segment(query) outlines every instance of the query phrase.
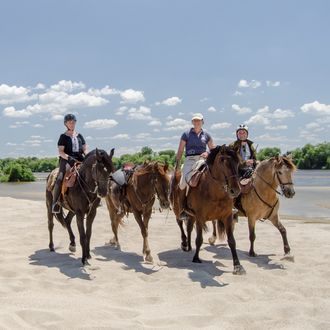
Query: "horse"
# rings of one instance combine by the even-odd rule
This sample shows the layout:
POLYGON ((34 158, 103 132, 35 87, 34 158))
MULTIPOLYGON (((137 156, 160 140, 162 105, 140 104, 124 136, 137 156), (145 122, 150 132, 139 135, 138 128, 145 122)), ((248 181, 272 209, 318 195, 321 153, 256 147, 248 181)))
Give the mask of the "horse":
POLYGON ((233 222, 232 210, 233 206, 233 198, 239 195, 240 189, 238 179, 238 171, 239 159, 235 151, 230 146, 222 145, 211 150, 206 162, 208 169, 203 172, 200 178, 199 184, 195 187, 189 187, 189 191, 187 197, 187 212, 189 216, 187 223, 187 237, 184 231, 182 221, 178 218, 181 212, 180 208, 180 195, 186 192, 181 190, 178 185, 182 173, 178 170, 173 174, 171 186, 171 201, 176 218, 181 231, 181 248, 185 251, 191 251, 191 233, 195 222, 196 226, 197 236, 196 239, 196 250, 192 261, 198 263, 202 262, 199 257, 199 253, 203 240, 203 231, 206 227, 206 222, 219 218, 218 229, 222 234, 227 234, 228 244, 231 250, 234 268, 233 273, 241 275, 246 273, 244 269, 240 264, 236 250, 236 244, 233 232, 234 227, 233 222))
POLYGON ((148 238, 148 225, 156 195, 159 200, 160 208, 164 209, 168 209, 170 205, 168 197, 169 193, 169 178, 167 174, 168 168, 167 164, 163 164, 157 162, 149 162, 135 168, 125 187, 124 197, 120 197, 121 193, 121 187, 115 182, 111 180, 109 194, 105 197, 111 223, 111 227, 114 235, 112 239, 108 243, 120 250, 120 244, 118 238, 118 227, 123 221, 123 217, 129 213, 133 213, 134 217, 140 228, 143 239, 143 248, 142 253, 146 262, 153 263, 153 259, 149 245, 148 238), (125 199, 124 207, 119 199, 125 199))
POLYGON ((49 247, 50 251, 55 251, 53 239, 53 226, 54 228, 53 216, 68 230, 70 241, 69 249, 72 253, 76 251, 75 237, 72 231, 71 224, 74 214, 76 217, 82 250, 82 258, 81 260, 83 265, 88 265, 87 259, 91 259, 90 250, 90 242, 92 230, 92 226, 101 197, 105 197, 108 192, 108 182, 110 174, 115 170, 112 161, 114 150, 113 148, 108 155, 106 151, 95 149, 86 155, 79 169, 76 169, 77 178, 73 186, 68 189, 65 195, 60 197, 61 212, 57 214, 52 214, 52 205, 53 201, 52 188, 52 182, 55 182, 57 174, 56 169, 51 172, 47 179, 46 202, 48 219, 49 241, 49 247), (63 208, 67 209, 68 213, 64 217, 63 208), (84 218, 86 215, 86 232, 84 225, 84 218))
MULTIPOLYGON (((277 195, 283 195, 288 198, 292 198, 295 194, 292 179, 292 174, 296 168, 290 157, 284 156, 277 156, 260 162, 256 168, 252 178, 252 185, 250 191, 241 195, 241 203, 242 209, 235 216, 236 220, 240 216, 246 216, 248 220, 250 247, 249 254, 252 258, 257 256, 254 250, 254 242, 256 237, 255 232, 255 224, 258 219, 269 219, 272 223, 279 231, 282 237, 284 248, 284 258, 292 261, 295 259, 290 254, 290 247, 288 242, 286 230, 279 218, 278 212, 279 208, 279 199, 277 195), (277 190, 280 185, 282 193, 277 190)), ((216 238, 216 224, 214 220, 213 225, 213 234, 208 241, 213 245, 216 238)))

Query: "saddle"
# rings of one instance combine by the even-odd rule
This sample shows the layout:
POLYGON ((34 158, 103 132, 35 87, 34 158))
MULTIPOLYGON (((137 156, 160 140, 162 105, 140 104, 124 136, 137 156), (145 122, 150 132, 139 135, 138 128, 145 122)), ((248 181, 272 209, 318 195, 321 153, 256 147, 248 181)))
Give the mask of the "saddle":
POLYGON ((75 164, 71 168, 66 171, 62 184, 61 191, 62 195, 64 196, 68 188, 73 187, 76 181, 77 173, 81 165, 81 162, 75 162, 75 164))
POLYGON ((189 186, 193 188, 197 186, 203 173, 204 173, 207 167, 206 163, 202 163, 198 168, 194 169, 193 173, 188 183, 189 186))
POLYGON ((241 190, 241 194, 246 194, 250 192, 253 186, 252 178, 244 178, 239 181, 239 185, 241 190))

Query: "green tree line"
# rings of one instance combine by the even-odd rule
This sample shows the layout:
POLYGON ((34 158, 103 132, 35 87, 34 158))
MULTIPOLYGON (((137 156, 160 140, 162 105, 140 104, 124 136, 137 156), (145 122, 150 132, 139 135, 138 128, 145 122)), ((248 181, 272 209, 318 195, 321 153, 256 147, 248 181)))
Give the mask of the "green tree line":
MULTIPOLYGON (((32 172, 49 172, 58 166, 58 157, 48 158, 26 157, 17 159, 11 158, 0 159, 0 182, 31 181, 36 180, 32 172)), ((303 147, 288 151, 287 154, 292 154, 293 160, 296 165, 299 169, 330 169, 330 143, 325 142, 315 145, 307 144, 303 147)), ((170 167, 174 167, 176 151, 172 150, 165 150, 157 152, 153 151, 149 146, 144 146, 139 152, 131 154, 125 154, 118 157, 114 157, 113 161, 116 168, 120 168, 126 163, 131 162, 135 164, 141 164, 147 161, 158 161, 169 164, 170 167)), ((257 154, 257 160, 263 160, 281 154, 280 148, 276 147, 260 149, 257 154)))

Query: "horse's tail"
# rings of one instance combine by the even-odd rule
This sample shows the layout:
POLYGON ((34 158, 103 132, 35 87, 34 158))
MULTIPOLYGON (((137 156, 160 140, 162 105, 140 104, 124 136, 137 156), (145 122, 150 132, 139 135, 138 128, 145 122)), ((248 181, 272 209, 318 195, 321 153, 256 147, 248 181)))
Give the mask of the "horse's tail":
POLYGON ((223 240, 226 236, 226 229, 224 223, 220 220, 215 221, 217 222, 218 234, 220 240, 223 240))
POLYGON ((64 228, 67 228, 66 222, 64 217, 63 208, 61 207, 60 213, 56 213, 54 214, 56 219, 57 219, 64 228))

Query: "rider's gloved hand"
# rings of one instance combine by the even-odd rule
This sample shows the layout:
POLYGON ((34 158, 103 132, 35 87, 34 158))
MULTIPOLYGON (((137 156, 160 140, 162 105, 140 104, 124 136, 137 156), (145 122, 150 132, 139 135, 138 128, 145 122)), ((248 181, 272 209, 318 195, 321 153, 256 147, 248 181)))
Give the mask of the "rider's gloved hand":
POLYGON ((68 157, 68 162, 71 167, 73 167, 75 163, 76 161, 77 163, 77 159, 73 158, 75 157, 69 156, 68 157))

